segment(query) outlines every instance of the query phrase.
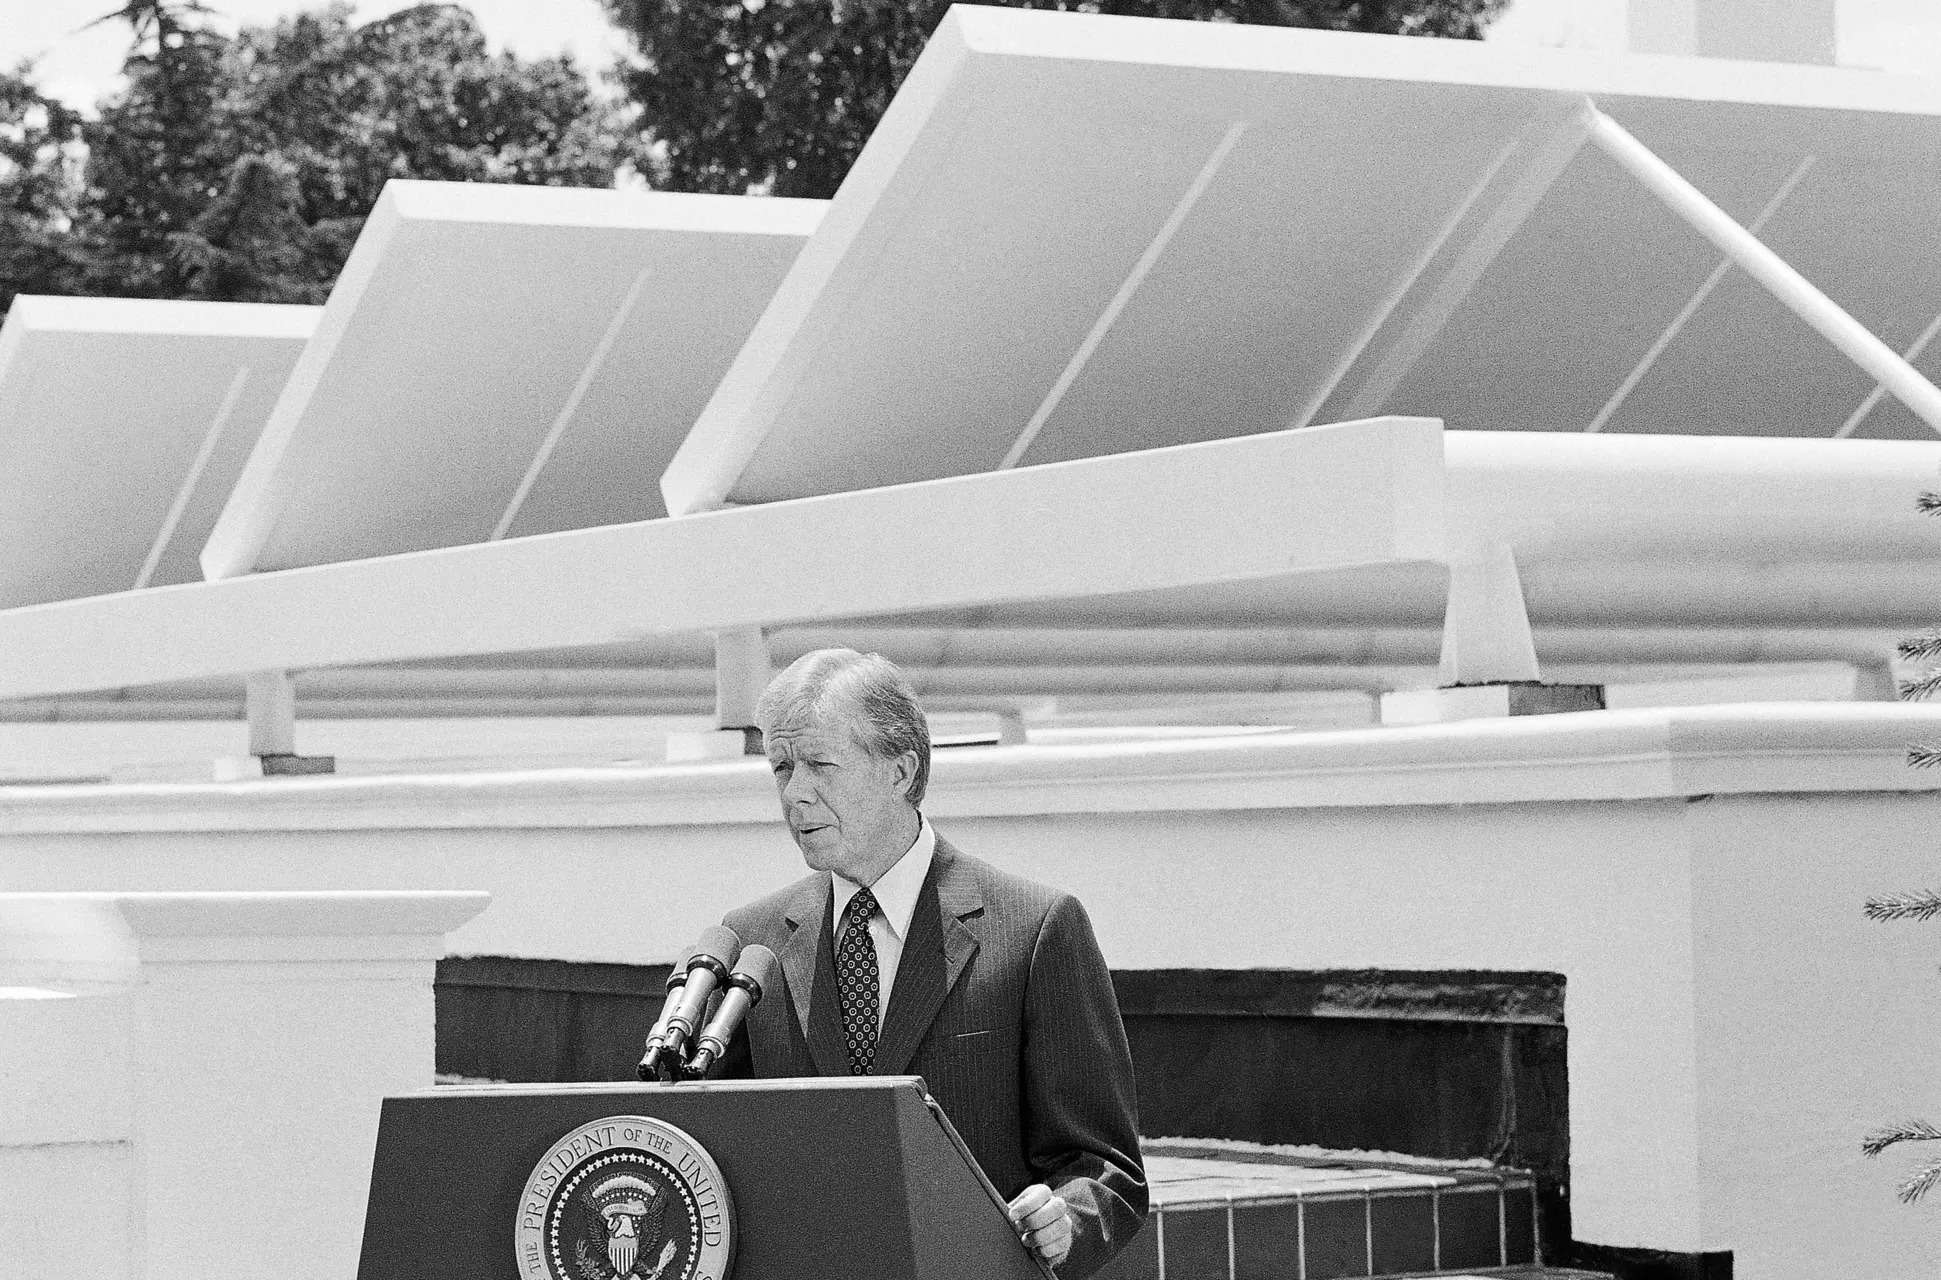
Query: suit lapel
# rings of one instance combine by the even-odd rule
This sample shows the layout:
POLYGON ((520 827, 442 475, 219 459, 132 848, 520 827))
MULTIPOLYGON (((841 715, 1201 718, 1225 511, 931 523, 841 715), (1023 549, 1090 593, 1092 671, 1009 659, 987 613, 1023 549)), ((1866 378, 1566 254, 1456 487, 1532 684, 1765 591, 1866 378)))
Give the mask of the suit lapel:
POLYGON ((983 904, 981 892, 956 858, 955 850, 939 837, 930 871, 920 892, 903 949, 875 1057, 874 1074, 900 1074, 906 1071, 942 1004, 978 948, 983 904))
POLYGON ((849 1061, 843 1038, 831 951, 828 942, 831 897, 829 876, 823 874, 809 879, 783 913, 791 932, 780 956, 798 1027, 802 1031, 809 1054, 820 1076, 849 1075, 849 1061))

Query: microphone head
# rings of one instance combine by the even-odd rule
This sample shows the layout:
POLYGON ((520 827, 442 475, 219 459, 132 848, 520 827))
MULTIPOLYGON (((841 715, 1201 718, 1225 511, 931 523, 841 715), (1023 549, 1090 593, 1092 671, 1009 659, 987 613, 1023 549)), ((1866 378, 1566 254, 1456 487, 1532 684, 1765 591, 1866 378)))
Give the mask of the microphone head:
POLYGON ((770 982, 779 962, 772 950, 760 943, 748 945, 742 951, 731 979, 732 983, 747 990, 751 998, 751 1005, 759 1002, 765 988, 770 982))
POLYGON ((712 960, 724 970, 733 968, 741 951, 741 941, 734 931, 722 925, 715 925, 703 930, 694 949, 684 966, 684 970, 693 968, 695 964, 707 960, 712 960))

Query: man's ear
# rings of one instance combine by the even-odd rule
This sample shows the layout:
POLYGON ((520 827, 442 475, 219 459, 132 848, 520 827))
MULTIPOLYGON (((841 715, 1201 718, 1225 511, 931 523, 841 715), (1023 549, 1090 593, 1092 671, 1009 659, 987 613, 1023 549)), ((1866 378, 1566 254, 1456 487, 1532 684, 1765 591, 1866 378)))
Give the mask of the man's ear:
POLYGON ((917 755, 915 751, 904 751, 894 759, 895 773, 893 784, 898 795, 907 799, 909 792, 915 781, 917 770, 917 755))

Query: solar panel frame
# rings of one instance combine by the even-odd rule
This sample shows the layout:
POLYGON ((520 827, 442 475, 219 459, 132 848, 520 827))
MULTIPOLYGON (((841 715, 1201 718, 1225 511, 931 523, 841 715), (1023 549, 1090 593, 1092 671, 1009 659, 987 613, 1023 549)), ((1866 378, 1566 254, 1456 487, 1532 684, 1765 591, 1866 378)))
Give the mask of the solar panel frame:
POLYGON ((318 308, 269 304, 19 295, 0 330, 0 546, 0 609, 199 579, 197 555, 294 362, 317 324, 318 308))
POLYGON ((204 571, 216 578, 649 518, 663 514, 655 479, 821 213, 821 202, 647 192, 396 181, 388 183, 326 304, 315 338, 305 350, 202 554, 204 571))

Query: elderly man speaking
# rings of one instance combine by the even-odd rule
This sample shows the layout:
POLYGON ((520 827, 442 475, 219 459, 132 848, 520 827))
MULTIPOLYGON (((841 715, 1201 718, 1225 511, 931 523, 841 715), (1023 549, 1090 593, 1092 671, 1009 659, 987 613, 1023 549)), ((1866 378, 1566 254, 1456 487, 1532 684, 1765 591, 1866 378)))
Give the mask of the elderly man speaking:
POLYGON ((931 753, 926 721, 902 673, 880 655, 825 649, 805 655, 772 681, 759 703, 758 717, 788 829, 813 874, 725 917, 744 943, 762 942, 778 954, 789 995, 760 1002, 730 1050, 725 1073, 769 1077, 857 1074, 920 1074, 1001 1194, 1023 1242, 1066 1280, 1097 1271, 1138 1230, 1148 1203, 1137 1144, 1134 1087, 1129 1052, 1108 972, 1083 907, 1069 895, 999 871, 942 840, 921 813, 931 753))

